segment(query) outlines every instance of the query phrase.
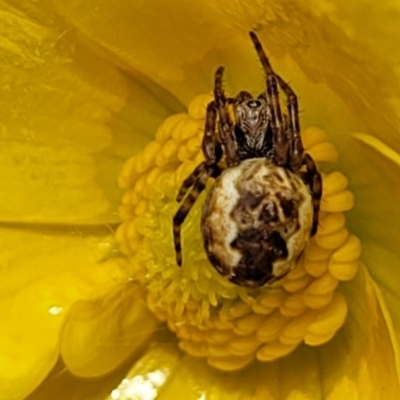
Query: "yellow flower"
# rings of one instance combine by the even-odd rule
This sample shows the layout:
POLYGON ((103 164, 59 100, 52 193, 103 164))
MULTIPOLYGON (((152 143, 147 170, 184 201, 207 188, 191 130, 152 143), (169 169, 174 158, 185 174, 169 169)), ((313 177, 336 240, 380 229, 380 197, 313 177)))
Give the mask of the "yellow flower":
POLYGON ((397 342, 400 334, 398 250, 397 237, 400 219, 398 174, 400 162, 398 134, 399 74, 397 52, 399 8, 393 3, 372 4, 360 1, 263 2, 152 2, 67 1, 20 2, 3 0, 0 9, 1 114, 2 240, 2 280, 0 318, 0 400, 32 399, 117 398, 116 388, 129 385, 145 398, 189 398, 382 399, 400 399, 397 342), (226 90, 233 95, 243 89, 260 93, 265 84, 246 32, 257 29, 276 70, 293 85, 300 98, 302 127, 317 126, 324 130, 341 155, 334 168, 346 174, 357 203, 348 216, 348 229, 361 239, 363 266, 354 280, 340 284, 338 289, 348 305, 348 319, 333 339, 319 348, 302 345, 289 355, 271 363, 252 363, 241 371, 227 374, 208 366, 205 361, 179 352, 176 338, 147 310, 143 288, 130 279, 136 270, 127 264, 114 241, 114 232, 121 221, 117 212, 122 194, 116 182, 124 161, 147 146, 166 117, 184 111, 196 96, 210 91, 215 68, 222 64, 226 67, 226 90), (84 380, 72 376, 58 360, 60 351, 68 368, 75 374, 97 380, 84 380), (130 367, 129 380, 121 381, 130 367))

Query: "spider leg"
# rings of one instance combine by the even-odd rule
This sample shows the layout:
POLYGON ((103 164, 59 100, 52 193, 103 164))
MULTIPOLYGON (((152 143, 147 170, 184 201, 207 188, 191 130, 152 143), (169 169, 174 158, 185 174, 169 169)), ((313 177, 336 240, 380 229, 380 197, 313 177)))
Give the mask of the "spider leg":
POLYGON ((220 170, 218 166, 213 167, 207 166, 205 162, 202 162, 198 167, 199 172, 197 178, 194 183, 191 189, 182 203, 180 207, 176 213, 173 219, 173 230, 174 242, 176 257, 176 262, 178 266, 182 266, 181 238, 181 227, 189 212, 200 194, 204 190, 207 181, 209 177, 214 176, 219 176, 220 170))
POLYGON ((283 91, 287 98, 287 103, 289 123, 288 125, 292 135, 290 143, 290 158, 289 162, 291 167, 294 172, 300 169, 302 165, 304 153, 304 150, 300 135, 300 125, 298 115, 298 101, 296 95, 288 83, 287 83, 278 75, 276 75, 277 80, 280 87, 283 91))
POLYGON ((180 267, 182 263, 181 246, 181 226, 200 193, 204 190, 208 177, 217 178, 222 171, 218 164, 222 157, 223 153, 221 144, 216 135, 216 129, 217 111, 216 102, 214 101, 207 106, 207 112, 203 139, 202 144, 202 150, 205 158, 184 181, 181 186, 177 196, 177 202, 184 200, 173 219, 173 231, 177 265, 180 267))
POLYGON ((274 161, 279 166, 283 166, 287 165, 289 149, 289 139, 286 134, 286 125, 283 119, 279 101, 278 83, 280 82, 280 78, 275 74, 267 57, 258 38, 254 32, 250 32, 250 36, 260 60, 266 75, 267 91, 266 95, 268 103, 271 109, 272 118, 271 119, 271 128, 273 133, 274 151, 274 161))
POLYGON ((220 132, 221 140, 224 145, 226 160, 228 167, 231 167, 239 164, 240 160, 237 150, 234 135, 234 125, 231 120, 228 113, 227 104, 231 103, 232 99, 226 99, 225 95, 222 88, 222 80, 224 69, 223 67, 219 67, 216 72, 215 77, 214 94, 216 107, 218 112, 219 118, 220 132))
POLYGON ((306 167, 306 171, 303 176, 304 181, 309 185, 312 194, 313 202, 313 221, 311 233, 313 237, 316 233, 318 228, 320 204, 322 195, 322 179, 321 175, 317 170, 315 162, 309 154, 305 153, 303 159, 303 163, 306 167))
POLYGON ((193 171, 183 182, 180 188, 177 196, 176 199, 177 202, 181 202, 181 201, 185 196, 187 192, 195 183, 198 178, 200 173, 203 166, 203 162, 196 167, 193 171))
POLYGON ((223 153, 222 147, 220 142, 216 134, 216 129, 217 111, 216 102, 212 101, 207 107, 206 121, 205 126, 203 139, 202 144, 202 150, 205 157, 205 163, 208 165, 215 165, 221 160, 223 153))
MULTIPOLYGON (((213 165, 218 163, 222 156, 222 147, 215 134, 215 129, 217 113, 215 103, 214 101, 209 103, 207 107, 206 120, 203 139, 202 142, 202 150, 205 157, 205 165, 213 165)), ((177 196, 176 201, 180 202, 186 194, 189 189, 193 186, 199 175, 203 167, 201 162, 194 170, 183 182, 177 196)))

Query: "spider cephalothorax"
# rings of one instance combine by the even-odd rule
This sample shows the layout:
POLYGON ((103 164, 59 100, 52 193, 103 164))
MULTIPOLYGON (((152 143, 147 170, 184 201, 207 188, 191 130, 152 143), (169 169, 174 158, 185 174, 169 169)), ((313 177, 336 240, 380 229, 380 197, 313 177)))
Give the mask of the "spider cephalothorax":
POLYGON ((290 86, 274 72, 256 35, 250 31, 250 35, 266 74, 266 91, 255 98, 248 92, 242 91, 234 98, 226 97, 222 88, 223 67, 218 68, 215 75, 214 100, 208 106, 202 148, 205 160, 199 164, 183 183, 177 197, 181 205, 173 219, 176 258, 178 266, 182 264, 181 253, 180 228, 199 194, 204 190, 209 177, 217 179, 204 206, 202 220, 202 231, 205 249, 209 260, 220 273, 236 284, 249 287, 258 287, 281 278, 290 270, 307 243, 307 239, 317 232, 319 208, 322 191, 321 177, 311 156, 304 152, 300 134, 297 98, 290 86), (287 113, 281 111, 278 87, 282 90, 287 99, 287 113), (230 116, 229 107, 233 108, 234 118, 230 116))

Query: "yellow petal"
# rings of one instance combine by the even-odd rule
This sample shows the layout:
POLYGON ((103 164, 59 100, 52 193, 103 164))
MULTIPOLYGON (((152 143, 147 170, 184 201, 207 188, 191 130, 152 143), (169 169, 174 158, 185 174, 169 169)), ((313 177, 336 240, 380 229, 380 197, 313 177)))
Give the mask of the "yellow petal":
MULTIPOLYGON (((135 365, 121 381, 119 385, 112 390, 107 400, 140 399, 152 400, 158 398, 171 379, 176 369, 180 356, 179 352, 172 346, 159 344, 150 348, 145 355, 141 357, 135 365)), ((179 396, 174 398, 180 398, 179 396)))
POLYGON ((74 398, 88 400, 105 400, 106 396, 112 392, 124 378, 127 372, 127 367, 125 363, 121 367, 109 374, 100 378, 83 379, 69 373, 64 364, 60 361, 52 371, 48 377, 37 389, 23 400, 45 400, 52 399, 63 400, 70 400, 74 398))
MULTIPOLYGON (((332 388, 332 393, 330 399, 336 399, 339 394, 342 398, 375 399, 380 398, 385 399, 398 398, 400 394, 398 362, 398 343, 393 330, 392 321, 382 297, 380 290, 371 279, 363 267, 361 268, 358 277, 351 282, 342 286, 345 297, 349 298, 350 316, 338 340, 336 357, 343 358, 345 372, 348 367, 347 362, 357 367, 357 373, 353 376, 349 373, 340 374, 333 372, 334 368, 333 364, 327 363, 323 366, 326 374, 326 386, 332 388), (355 385, 352 381, 355 376, 355 385), (349 353, 349 344, 351 345, 349 353)), ((320 352, 324 356, 324 349, 320 352)))
POLYGON ((372 277, 382 290, 382 294, 392 318, 398 340, 400 340, 400 293, 398 289, 400 285, 399 265, 400 259, 398 240, 400 232, 400 216, 399 207, 400 185, 399 181, 400 171, 400 155, 384 142, 365 134, 355 133, 353 139, 344 139, 341 146, 353 148, 353 153, 363 155, 362 159, 352 159, 348 157, 343 160, 344 167, 352 172, 352 187, 356 199, 355 208, 349 215, 349 219, 361 241, 363 248, 363 253, 362 257, 372 277))
MULTIPOLYGON (((261 27, 268 21, 278 21, 280 29, 264 30, 271 38, 270 48, 277 55, 288 49, 299 62, 302 69, 317 80, 323 80, 329 83, 330 87, 338 93, 342 99, 349 102, 355 114, 380 135, 389 135, 395 144, 398 139, 396 128, 397 120, 393 105, 389 108, 386 99, 376 106, 376 99, 384 99, 386 94, 394 91, 396 76, 386 62, 383 66, 381 57, 374 57, 380 50, 389 48, 392 43, 397 46, 397 35, 390 32, 396 24, 386 24, 386 18, 370 19, 376 16, 375 12, 363 9, 365 2, 359 2, 359 7, 335 7, 326 2, 318 2, 307 8, 300 3, 294 6, 292 2, 271 3, 261 6, 257 3, 246 2, 244 8, 227 7, 224 1, 203 15, 197 21, 198 25, 193 26, 193 19, 187 18, 187 14, 180 9, 176 18, 164 19, 155 35, 151 38, 151 31, 158 27, 149 23, 149 18, 143 18, 143 23, 137 25, 131 15, 139 15, 139 20, 144 14, 136 13, 135 6, 125 2, 118 3, 118 7, 105 7, 101 4, 84 3, 78 6, 74 3, 60 5, 68 17, 70 9, 75 24, 86 36, 110 51, 115 46, 123 64, 137 65, 140 71, 151 65, 157 82, 165 81, 178 86, 179 97, 185 99, 189 90, 201 91, 196 88, 206 83, 202 76, 189 72, 209 66, 209 60, 213 60, 212 56, 202 56, 213 46, 205 47, 197 46, 200 41, 208 37, 211 43, 229 42, 230 34, 237 31, 227 29, 224 35, 219 34, 229 25, 239 25, 245 31, 257 25, 261 27), (126 15, 125 23, 138 31, 136 37, 143 38, 144 44, 149 44, 148 48, 142 45, 143 58, 137 53, 117 47, 118 43, 130 43, 129 39, 121 41, 121 32, 124 39, 126 30, 122 23, 113 33, 107 16, 114 17, 113 10, 121 11, 120 14, 126 15), (182 41, 182 35, 176 35, 166 42, 164 32, 176 27, 176 20, 180 21, 181 17, 187 28, 180 33, 197 32, 192 36, 184 36, 190 40, 182 41), (365 66, 373 60, 372 70, 385 71, 384 77, 387 81, 381 78, 365 82, 363 79, 365 66), (367 21, 373 22, 370 30, 364 19, 359 23, 349 27, 342 26, 342 21, 353 20, 356 14, 366 16, 367 21), (211 15, 222 29, 216 33, 203 21, 211 15), (169 65, 160 69, 161 62, 172 59, 179 68, 171 69, 172 73, 167 74, 169 65), (363 44, 374 38, 375 47, 365 49, 357 38, 362 38, 363 44), (185 89, 188 85, 181 76, 191 76, 195 82, 190 89, 185 89), (335 62, 332 56, 339 46, 346 49, 335 62), (183 50, 178 46, 184 41, 183 53, 192 57, 191 64, 180 51, 174 53, 171 49, 183 50), (365 54, 365 61, 357 57, 360 46, 365 54), (96 26, 95 22, 101 10, 102 23, 96 26), (220 18, 227 14, 228 9, 232 19, 226 23, 226 18, 220 18), (388 34, 382 35, 383 24, 379 21, 384 21, 388 34), (107 41, 108 36, 114 40, 111 46, 107 41), (295 25, 291 17, 294 13, 297 17, 295 25), (125 13, 127 7, 131 7, 133 12, 125 13), (154 48, 163 49, 155 55, 154 48), (195 58, 199 52, 204 59, 195 58), (376 115, 383 115, 384 119, 375 118, 376 115), (101 40, 95 40, 98 33, 101 40), (375 110, 374 114, 370 112, 371 108, 375 110), (192 40, 194 35, 198 42, 192 40), (165 48, 159 45, 165 43, 165 48), (198 29, 203 25, 204 30, 198 29), (312 34, 307 34, 310 30, 312 34)), ((244 42, 240 39, 231 41, 229 51, 224 49, 228 62, 237 65, 236 69, 243 69, 241 64, 236 61, 241 55, 243 47, 237 45, 237 52, 232 51, 237 43, 244 42)), ((345 117, 327 102, 319 108, 327 108, 335 116, 334 121, 343 121, 345 117)), ((278 386, 271 381, 271 389, 266 387, 251 392, 257 394, 272 391, 278 386)), ((294 392, 290 398, 300 398, 305 397, 304 393, 294 392)), ((313 369, 305 368, 306 372, 312 375, 313 369)), ((216 51, 217 57, 219 62, 221 52, 216 51)), ((299 354, 306 356, 307 354, 300 349, 299 354)), ((398 393, 388 393, 392 396, 398 397, 398 393)), ((193 12, 193 4, 187 6, 193 12)), ((154 6, 160 5, 160 2, 155 2, 154 6)), ((99 211, 103 204, 100 201, 99 211)), ((197 6, 201 10, 201 2, 197 6)), ((354 394, 349 390, 346 394, 354 394)), ((278 376, 272 372, 271 376, 278 376)), ((152 4, 148 10, 152 10, 152 4)), ((153 7, 159 11, 159 7, 153 7)), ((245 71, 248 76, 252 75, 245 71)))
POLYGON ((0 114, 0 175, 2 179, 0 202, 0 220, 8 222, 13 221, 64 223, 109 223, 118 221, 117 211, 121 194, 116 182, 116 178, 123 162, 132 152, 143 146, 149 133, 178 103, 170 96, 164 95, 164 100, 157 98, 159 93, 163 94, 165 90, 158 91, 154 84, 146 87, 103 60, 90 49, 68 28, 61 24, 46 24, 50 14, 43 9, 34 9, 35 19, 8 5, 0 4, 1 33, 0 52, 1 77, 0 114), (168 98, 169 104, 163 105, 168 98))
POLYGON ((103 297, 90 301, 81 300, 73 304, 63 327, 61 337, 61 354, 68 369, 73 373, 82 377, 93 377, 105 374, 113 370, 134 352, 141 348, 149 337, 155 330, 158 324, 156 318, 147 308, 145 304, 145 291, 138 284, 132 283, 118 288, 103 297))
POLYGON ((7 229, 3 228, 0 232, 3 249, 0 255, 1 275, 0 291, 2 295, 0 301, 0 393, 8 400, 22 399, 40 383, 53 367, 58 357, 59 333, 66 313, 71 304, 78 299, 86 298, 108 290, 109 286, 126 279, 125 272, 115 259, 107 260, 113 253, 112 236, 108 229, 101 228, 97 230, 78 228, 65 230, 53 229, 22 230, 17 227, 7 229))
POLYGON ((197 94, 211 89, 213 69, 222 64, 226 66, 229 91, 234 94, 243 89, 260 91, 263 84, 253 50, 248 42, 247 34, 248 30, 257 30, 277 69, 285 79, 292 81, 301 98, 302 109, 306 110, 303 117, 303 122, 316 124, 338 135, 361 123, 370 128, 377 136, 389 138, 390 144, 397 147, 399 90, 393 82, 398 82, 399 73, 397 51, 398 33, 394 2, 370 4, 367 0, 345 2, 341 0, 315 0, 310 3, 285 1, 271 2, 234 1, 184 2, 177 3, 152 0, 143 5, 136 2, 121 2, 114 4, 94 0, 65 2, 54 0, 54 9, 91 41, 107 50, 110 62, 117 60, 128 68, 146 74, 186 103, 197 94), (393 23, 388 23, 388 15, 392 17, 393 23))
POLYGON ((74 0, 67 3, 60 1, 54 1, 54 9, 91 41, 107 50, 110 62, 114 63, 117 58, 124 66, 135 73, 143 73, 152 78, 159 84, 177 94, 179 99, 187 102, 196 94, 204 92, 209 88, 209 79, 213 73, 209 66, 217 66, 221 59, 232 60, 237 59, 243 47, 239 46, 237 38, 231 35, 232 29, 226 21, 212 11, 209 3, 174 3, 155 0, 149 2, 144 6, 136 2, 122 2, 116 3, 74 0), (236 44, 236 54, 230 51, 236 44), (118 29, 114 28, 117 23, 118 29))

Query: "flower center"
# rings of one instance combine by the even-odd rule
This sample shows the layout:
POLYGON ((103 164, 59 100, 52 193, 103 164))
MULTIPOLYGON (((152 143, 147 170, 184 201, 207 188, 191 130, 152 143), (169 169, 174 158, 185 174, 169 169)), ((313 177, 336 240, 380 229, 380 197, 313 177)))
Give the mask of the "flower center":
MULTIPOLYGON (((347 312, 347 305, 343 296, 335 291, 340 281, 352 279, 357 271, 361 249, 360 241, 346 230, 344 212, 353 207, 353 194, 347 190, 347 178, 339 172, 323 174, 323 189, 318 232, 310 241, 295 266, 284 278, 273 284, 254 289, 235 285, 220 275, 209 262, 203 248, 200 224, 202 208, 205 201, 206 191, 202 193, 191 210, 182 228, 183 267, 179 268, 176 264, 172 233, 172 219, 179 206, 175 199, 182 182, 203 159, 201 147, 206 106, 211 100, 210 96, 203 95, 196 98, 189 106, 187 114, 179 114, 169 117, 158 129, 155 140, 149 143, 144 150, 127 160, 120 177, 120 185, 126 189, 119 213, 123 221, 117 232, 117 238, 123 251, 132 263, 132 276, 146 287, 148 307, 177 335, 181 349, 194 356, 205 357, 210 365, 223 370, 241 369, 253 360, 271 361, 288 354, 303 342, 314 347, 329 341, 344 322, 347 312)), ((336 161, 337 150, 327 141, 325 133, 317 128, 308 128, 301 133, 305 150, 318 163, 336 161)), ((208 189, 212 186, 211 178, 208 189)))

